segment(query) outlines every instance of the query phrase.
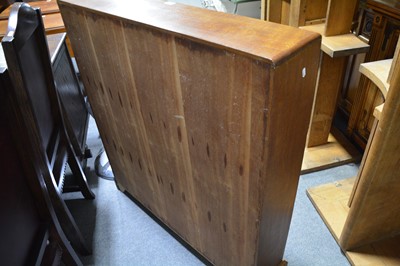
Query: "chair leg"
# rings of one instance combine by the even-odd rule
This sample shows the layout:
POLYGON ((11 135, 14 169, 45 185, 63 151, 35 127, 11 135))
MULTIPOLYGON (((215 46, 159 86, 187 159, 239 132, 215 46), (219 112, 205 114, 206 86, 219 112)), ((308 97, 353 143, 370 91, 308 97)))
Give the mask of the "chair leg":
POLYGON ((58 224, 58 219, 57 219, 50 230, 52 232, 50 232, 57 241, 60 246, 62 250, 62 256, 61 260, 66 264, 64 265, 82 265, 82 263, 79 258, 75 251, 72 247, 66 236, 62 230, 59 223, 58 224))
POLYGON ((61 227, 71 244, 80 254, 85 255, 91 255, 91 249, 86 245, 83 237, 75 221, 66 204, 62 198, 58 189, 54 185, 52 173, 50 171, 42 177, 45 182, 46 188, 50 197, 56 216, 61 227))
POLYGON ((238 3, 236 3, 235 6, 234 12, 232 13, 237 14, 238 7, 238 3))
POLYGON ((58 218, 61 226, 71 244, 80 254, 85 255, 89 255, 92 253, 90 248, 86 245, 83 237, 73 217, 65 203, 59 196, 55 202, 53 199, 54 207, 55 211, 58 218))
POLYGON ((86 176, 84 172, 74 151, 70 145, 68 145, 68 163, 75 178, 78 183, 81 192, 85 199, 94 199, 95 195, 90 188, 87 182, 86 176))

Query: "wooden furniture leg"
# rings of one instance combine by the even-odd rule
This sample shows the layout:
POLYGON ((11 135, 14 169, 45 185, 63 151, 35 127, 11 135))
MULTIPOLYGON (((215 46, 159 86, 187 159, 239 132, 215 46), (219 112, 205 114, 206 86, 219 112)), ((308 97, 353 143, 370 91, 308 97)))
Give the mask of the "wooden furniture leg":
POLYGON ((336 108, 337 99, 341 86, 345 69, 345 65, 347 61, 347 57, 341 57, 333 58, 322 52, 322 57, 320 67, 320 74, 316 91, 314 110, 310 127, 309 132, 307 147, 311 147, 326 144, 328 140, 328 138, 331 128, 333 118, 336 108))

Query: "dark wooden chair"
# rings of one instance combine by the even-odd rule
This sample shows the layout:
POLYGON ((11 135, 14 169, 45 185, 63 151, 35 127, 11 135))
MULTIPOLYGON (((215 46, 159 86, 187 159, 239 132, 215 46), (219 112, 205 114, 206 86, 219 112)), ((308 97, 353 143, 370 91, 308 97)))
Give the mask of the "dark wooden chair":
POLYGON ((33 152, 28 139, 17 138, 19 132, 27 130, 22 123, 15 123, 21 115, 13 99, 9 95, 11 86, 7 70, 0 62, 0 166, 2 172, 0 179, 0 211, 1 215, 0 224, 0 256, 3 265, 59 265, 63 263, 67 265, 82 265, 81 261, 62 230, 44 180, 39 167, 40 163, 36 163, 36 157, 32 157, 33 152))
POLYGON ((86 246, 81 233, 72 216, 61 196, 63 190, 65 167, 67 162, 70 167, 79 189, 86 199, 93 199, 94 195, 89 187, 78 156, 79 151, 74 148, 73 141, 78 142, 72 131, 72 125, 66 123, 67 114, 62 112, 66 107, 60 103, 59 96, 55 84, 40 10, 31 8, 27 3, 14 3, 10 15, 7 35, 1 40, 8 67, 12 90, 9 95, 14 99, 19 115, 16 122, 24 124, 25 129, 18 132, 16 138, 27 139, 27 144, 32 146, 33 151, 30 155, 36 159, 35 163, 43 177, 54 208, 63 230, 74 248, 83 255, 90 254, 90 249, 86 246))

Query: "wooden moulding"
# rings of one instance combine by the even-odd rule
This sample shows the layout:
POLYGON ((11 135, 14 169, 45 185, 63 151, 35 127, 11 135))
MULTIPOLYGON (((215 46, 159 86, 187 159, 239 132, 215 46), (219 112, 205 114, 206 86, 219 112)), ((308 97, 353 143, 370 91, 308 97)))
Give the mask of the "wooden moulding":
POLYGON ((216 265, 276 265, 281 262, 288 232, 309 122, 318 65, 320 38, 318 34, 258 20, 183 5, 152 1, 95 1, 70 0, 58 2, 73 47, 81 74, 117 183, 201 254, 216 265))

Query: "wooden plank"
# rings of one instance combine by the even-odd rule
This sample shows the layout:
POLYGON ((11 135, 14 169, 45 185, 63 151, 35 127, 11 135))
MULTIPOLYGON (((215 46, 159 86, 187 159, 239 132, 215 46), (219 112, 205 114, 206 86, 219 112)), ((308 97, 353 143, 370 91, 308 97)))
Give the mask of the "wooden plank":
POLYGON ((324 34, 325 24, 316 24, 314 25, 310 25, 301 27, 301 29, 312 31, 321 34, 322 36, 321 50, 331 57, 340 57, 358 54, 362 53, 366 53, 369 49, 369 45, 364 42, 357 37, 353 34, 345 34, 337 36, 325 36, 324 34))
POLYGON ((328 0, 292 0, 290 7, 290 14, 289 25, 296 27, 304 26, 308 24, 312 21, 322 21, 325 19, 327 10, 328 0))
POLYGON ((305 21, 306 25, 309 21, 324 20, 325 20, 326 16, 327 16, 328 0, 307 0, 307 5, 305 13, 305 21))
POLYGON ((305 26, 305 21, 306 20, 305 16, 306 8, 306 0, 291 0, 290 12, 289 25, 295 27, 305 26))
MULTIPOLYGON (((39 1, 29 2, 28 4, 32 7, 40 8, 43 15, 44 14, 59 13, 59 9, 56 0, 48 0, 46 1, 39 1)), ((0 13, 0 20, 8 20, 12 6, 11 4, 9 7, 4 10, 0 13)))
POLYGON ((267 14, 266 19, 268 21, 272 22, 281 23, 281 20, 282 0, 264 0, 262 1, 267 1, 266 14, 267 14))
POLYGON ((387 83, 389 83, 389 85, 393 76, 393 73, 397 71, 400 71, 400 55, 399 57, 400 49, 400 38, 397 42, 396 49, 393 58, 396 61, 392 61, 392 64, 390 68, 387 80, 387 83))
POLYGON ((261 6, 260 19, 264 21, 268 21, 268 12, 269 0, 261 0, 261 6))
POLYGON ((338 94, 342 83, 343 73, 344 68, 347 61, 347 57, 332 58, 322 52, 322 58, 320 67, 319 80, 317 86, 316 95, 313 110, 312 120, 310 126, 307 143, 307 147, 311 147, 326 144, 328 140, 328 138, 331 128, 334 113, 335 113, 338 94))
POLYGON ((345 179, 332 183, 330 183, 307 189, 307 195, 310 199, 328 228, 337 242, 340 237, 348 214, 349 208, 347 204, 354 183, 355 177, 345 179))
POLYGON ((345 34, 349 34, 351 29, 353 19, 356 8, 358 4, 358 0, 329 0, 328 7, 326 22, 324 36, 332 36, 345 34))
POLYGON ((291 216, 310 113, 316 76, 320 40, 318 35, 281 25, 177 4, 171 5, 160 2, 127 2, 102 0, 96 1, 59 1, 81 73, 117 182, 168 226, 211 262, 217 265, 276 265, 281 262, 291 216))
POLYGON ((267 5, 267 21, 274 22, 286 25, 289 25, 290 7, 291 4, 289 0, 268 0, 267 5))
MULTIPOLYGON (((339 241, 349 211, 347 204, 355 177, 342 180, 307 189, 307 194, 336 241, 339 241)), ((400 235, 398 235, 349 251, 344 251, 344 253, 351 264, 358 266, 373 266, 400 265, 400 235)))
POLYGON ((291 1, 289 0, 282 0, 281 17, 281 24, 288 25, 289 25, 290 15, 291 1))
POLYGON ((313 147, 306 148, 304 152, 304 156, 301 170, 301 174, 304 174, 321 170, 353 162, 359 162, 361 159, 361 155, 359 151, 345 138, 341 132, 332 126, 331 132, 328 137, 328 140, 326 144, 313 147))

